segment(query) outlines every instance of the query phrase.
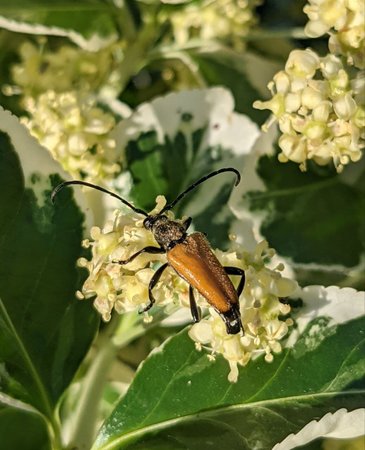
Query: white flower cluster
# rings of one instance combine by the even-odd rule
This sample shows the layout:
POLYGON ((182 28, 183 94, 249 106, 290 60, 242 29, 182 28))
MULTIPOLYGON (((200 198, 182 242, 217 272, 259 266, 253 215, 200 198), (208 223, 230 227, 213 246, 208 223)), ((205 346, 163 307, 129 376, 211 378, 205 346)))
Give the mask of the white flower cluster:
MULTIPOLYGON (((143 227, 143 220, 134 213, 123 213, 119 210, 115 210, 113 219, 108 221, 102 230, 96 226, 91 229, 91 235, 92 241, 84 241, 84 247, 92 246, 92 260, 88 261, 82 257, 79 261, 79 265, 88 269, 89 275, 78 297, 83 298, 95 297, 94 306, 101 315, 104 321, 109 321, 113 309, 120 314, 145 307, 149 303, 148 286, 158 264, 168 261, 165 255, 142 254, 128 264, 121 265, 112 261, 127 259, 138 251, 147 246, 159 247, 152 233, 143 227)), ((153 291, 157 304, 161 306, 171 303, 188 306, 189 302, 188 295, 188 286, 175 273, 172 269, 166 269, 153 291)), ((157 205, 152 214, 158 213, 166 203, 165 197, 158 196, 157 205)), ((149 316, 146 312, 146 320, 149 320, 149 316)))
POLYGON ((195 341, 198 350, 204 348, 210 352, 209 359, 214 359, 216 354, 221 354, 228 362, 230 366, 229 381, 236 382, 238 378, 238 365, 244 366, 256 355, 265 354, 265 360, 270 363, 273 359, 273 353, 280 353, 282 348, 279 341, 287 334, 288 328, 292 323, 291 319, 281 318, 290 313, 290 306, 281 302, 280 299, 291 295, 297 287, 296 282, 282 276, 280 272, 285 267, 281 264, 271 270, 267 265, 275 254, 274 250, 269 248, 267 241, 262 241, 257 246, 254 252, 250 253, 239 247, 233 252, 228 253, 216 252, 218 258, 222 264, 241 268, 245 270, 246 280, 244 289, 240 297, 240 303, 241 319, 245 334, 230 335, 226 333, 225 326, 222 320, 214 310, 210 307, 210 316, 193 325, 189 333, 190 337, 195 341))
POLYGON ((351 80, 340 59, 332 54, 320 58, 312 49, 291 51, 284 70, 278 72, 268 86, 274 96, 268 101, 255 101, 254 108, 271 110, 274 116, 270 121, 277 120, 282 134, 279 140, 279 145, 282 151, 278 157, 281 162, 293 161, 300 164, 302 170, 306 170, 306 161, 311 158, 318 164, 323 165, 327 164, 332 160, 338 172, 351 161, 357 161, 361 158, 364 145, 365 110, 363 105, 359 104, 364 86, 358 79, 351 80))
POLYGON ((115 140, 111 135, 115 122, 114 116, 100 107, 97 102, 97 94, 108 87, 112 92, 118 83, 116 65, 115 48, 111 46, 97 53, 92 53, 70 46, 63 46, 54 51, 48 51, 29 42, 25 42, 19 49, 20 62, 12 67, 13 79, 17 86, 14 91, 23 93, 22 105, 29 115, 21 120, 44 147, 50 151, 52 155, 72 177, 98 183, 102 183, 111 178, 120 171, 121 156, 117 153, 115 140))
POLYGON ((204 40, 220 39, 227 40, 238 49, 242 49, 243 43, 242 38, 246 36, 250 28, 255 24, 257 20, 253 9, 262 1, 254 0, 217 0, 212 2, 211 0, 204 0, 201 2, 191 2, 183 9, 168 16, 173 28, 173 33, 176 43, 182 46, 188 42, 191 38, 198 38, 204 40))
POLYGON ((309 0, 309 4, 304 7, 304 12, 310 17, 305 29, 306 34, 311 37, 317 37, 326 33, 330 33, 329 44, 329 49, 334 54, 346 56, 348 63, 362 69, 365 69, 365 2, 362 0, 309 0))
POLYGON ((115 140, 109 136, 115 125, 114 117, 97 106, 95 99, 82 92, 70 91, 63 93, 57 93, 51 89, 36 97, 28 96, 23 99, 25 109, 30 113, 30 117, 24 117, 20 119, 44 147, 48 149, 52 155, 72 177, 78 179, 82 178, 87 181, 100 182, 110 178, 121 170, 115 146, 115 140))
MULTIPOLYGON (((245 365, 250 359, 252 355, 264 353, 266 361, 271 362, 273 354, 281 351, 280 339, 287 333, 291 320, 280 317, 289 313, 290 307, 279 300, 293 293, 296 288, 296 283, 281 276, 282 264, 271 271, 266 265, 275 252, 268 247, 267 241, 262 241, 253 253, 249 253, 238 247, 235 252, 215 252, 222 264, 239 267, 246 271, 246 284, 240 299, 242 321, 246 334, 228 335, 223 321, 212 308, 208 308, 211 314, 192 327, 188 335, 196 342, 197 349, 206 348, 210 353, 210 358, 219 353, 229 362, 231 369, 229 380, 236 381, 238 376, 238 365, 245 365)), ((124 214, 116 210, 113 220, 108 221, 103 229, 95 227, 91 231, 92 241, 84 241, 84 247, 92 246, 92 259, 89 261, 84 258, 79 259, 79 265, 88 269, 89 275, 82 289, 77 294, 79 299, 95 297, 94 305, 105 321, 110 320, 113 308, 119 314, 129 311, 142 309, 149 303, 148 292, 148 285, 158 265, 167 261, 165 255, 154 255, 143 253, 126 265, 121 265, 112 261, 125 260, 146 246, 158 246, 152 233, 143 227, 143 219, 139 218, 133 213, 124 214)), ((168 306, 189 307, 188 284, 178 276, 172 268, 167 268, 153 290, 157 305, 168 306)), ((158 213, 167 202, 161 195, 152 214, 158 213)), ((205 300, 197 296, 200 306, 210 307, 205 300)), ((147 322, 152 318, 145 312, 147 322)))

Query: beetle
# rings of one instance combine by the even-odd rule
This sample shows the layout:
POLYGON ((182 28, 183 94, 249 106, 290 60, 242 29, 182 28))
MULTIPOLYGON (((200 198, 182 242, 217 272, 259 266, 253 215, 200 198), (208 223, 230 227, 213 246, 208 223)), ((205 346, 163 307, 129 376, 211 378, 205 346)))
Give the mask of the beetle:
POLYGON ((244 333, 240 315, 239 298, 245 284, 245 271, 239 268, 228 266, 223 267, 215 255, 204 233, 198 232, 186 233, 193 219, 189 217, 183 222, 169 219, 165 212, 170 210, 188 193, 202 183, 213 177, 225 172, 233 172, 236 176, 235 187, 239 184, 241 176, 236 169, 229 167, 214 171, 196 181, 176 197, 176 199, 166 205, 158 214, 150 215, 143 210, 136 207, 118 195, 99 186, 84 181, 74 180, 61 183, 53 191, 51 195, 52 203, 62 188, 71 185, 83 185, 106 193, 116 198, 137 213, 145 216, 143 226, 152 232, 159 246, 148 246, 141 249, 125 260, 114 260, 113 263, 124 265, 130 262, 143 253, 156 254, 166 254, 167 262, 161 265, 151 278, 148 289, 149 297, 149 304, 140 312, 147 312, 155 302, 153 290, 165 269, 169 266, 173 268, 177 274, 189 284, 189 300, 192 317, 194 322, 199 322, 201 317, 200 310, 197 305, 194 294, 194 289, 198 291, 223 319, 228 334, 244 333), (237 288, 234 287, 228 275, 239 275, 241 278, 237 288))

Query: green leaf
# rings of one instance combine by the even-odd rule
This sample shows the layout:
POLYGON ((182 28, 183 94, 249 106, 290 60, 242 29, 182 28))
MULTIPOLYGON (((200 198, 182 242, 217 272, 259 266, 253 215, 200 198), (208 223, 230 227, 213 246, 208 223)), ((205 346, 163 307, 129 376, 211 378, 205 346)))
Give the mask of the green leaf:
POLYGON ((278 162, 276 157, 263 156, 258 162, 257 173, 265 185, 266 191, 260 192, 250 191, 246 194, 249 200, 251 211, 257 214, 268 212, 260 227, 261 233, 280 254, 292 258, 295 262, 304 263, 314 263, 326 265, 333 264, 341 264, 349 267, 357 265, 364 250, 364 244, 361 233, 365 212, 363 196, 354 188, 342 182, 340 177, 333 174, 308 172, 304 173, 299 171, 296 164, 292 163, 283 164, 278 162))
POLYGON ((39 415, 26 411, 4 405, 1 405, 1 398, 0 400, 0 427, 1 445, 4 450, 20 450, 51 450, 45 421, 39 415))
MULTIPOLYGON (((365 320, 363 307, 364 293, 347 290, 343 292, 321 289, 314 296, 315 289, 305 291, 303 297, 306 302, 311 298, 308 307, 319 302, 318 312, 312 308, 311 313, 312 318, 292 348, 287 348, 269 364, 261 356, 241 369, 237 384, 230 384, 227 380, 229 369, 227 361, 218 357, 214 363, 209 361, 204 352, 198 352, 189 338, 186 330, 173 337, 158 350, 152 353, 141 367, 127 393, 101 428, 93 450, 130 449, 205 449, 212 448, 233 449, 271 449, 291 433, 297 433, 310 422, 342 408, 352 411, 363 406, 364 393, 365 345, 364 332, 365 320), (351 309, 352 297, 357 316, 361 316, 349 321, 341 311, 345 301, 351 309), (323 304, 328 308, 324 311, 331 317, 320 317, 323 304)), ((320 431, 312 438, 321 436, 320 431)))
POLYGON ((290 265, 298 271, 304 284, 320 283, 330 285, 341 280, 346 272, 346 268, 358 265, 364 253, 365 243, 364 237, 365 207, 365 200, 360 188, 350 184, 342 177, 336 174, 332 168, 310 165, 307 172, 301 172, 295 164, 290 162, 283 164, 278 161, 275 154, 269 156, 263 152, 269 152, 272 147, 273 137, 264 135, 256 142, 254 150, 243 168, 242 177, 245 181, 235 192, 231 207, 236 216, 253 229, 256 237, 266 239, 279 255, 290 258, 290 265))
POLYGON ((81 47, 87 50, 94 51, 98 50, 115 39, 116 35, 115 24, 113 16, 114 10, 101 0, 80 0, 77 2, 71 2, 67 0, 54 0, 50 3, 48 0, 15 0, 15 2, 0 6, 0 27, 16 32, 40 35, 65 36, 81 47))
POLYGON ((0 267, 0 384, 3 393, 33 406, 52 422, 54 408, 59 398, 72 379, 91 343, 98 323, 96 316, 88 304, 76 301, 75 294, 81 283, 81 275, 76 266, 76 261, 81 252, 81 243, 85 218, 69 191, 62 193, 53 206, 50 199, 51 190, 63 179, 64 175, 45 149, 41 148, 14 116, 0 108, 0 256, 2 263, 0 267))
MULTIPOLYGON (((223 88, 186 91, 161 97, 142 105, 127 119, 121 122, 118 127, 117 139, 126 149, 126 156, 133 181, 132 189, 130 195, 139 206, 147 210, 153 209, 157 195, 165 195, 170 202, 192 183, 201 177, 217 169, 230 166, 240 168, 244 159, 249 152, 258 134, 257 128, 247 117, 233 112, 234 105, 232 95, 223 88)), ((212 244, 220 247, 226 242, 232 216, 227 206, 233 184, 232 175, 225 174, 208 181, 187 197, 174 209, 177 216, 188 215, 193 217, 193 225, 207 233, 212 244)))

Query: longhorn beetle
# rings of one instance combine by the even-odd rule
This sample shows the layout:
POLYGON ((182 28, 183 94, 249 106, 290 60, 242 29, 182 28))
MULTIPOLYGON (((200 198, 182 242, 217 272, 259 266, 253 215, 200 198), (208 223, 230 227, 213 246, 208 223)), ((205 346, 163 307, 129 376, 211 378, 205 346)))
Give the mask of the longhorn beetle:
POLYGON ((191 234, 186 234, 193 218, 187 218, 183 223, 169 219, 165 212, 170 210, 189 192, 208 179, 224 172, 232 172, 236 174, 235 187, 240 181, 240 174, 235 168, 222 168, 199 179, 178 195, 176 199, 164 207, 158 214, 150 215, 141 209, 135 207, 120 196, 101 187, 84 181, 67 181, 60 184, 54 189, 51 195, 52 202, 61 189, 70 185, 84 185, 106 193, 118 199, 138 214, 145 216, 143 226, 152 232, 160 247, 148 246, 138 251, 127 259, 113 261, 113 263, 124 265, 130 262, 142 253, 157 254, 166 253, 167 261, 157 269, 150 281, 148 289, 149 295, 149 304, 142 312, 148 311, 153 305, 155 301, 152 291, 166 268, 170 265, 178 275, 189 283, 189 292, 190 308, 194 322, 198 322, 200 318, 200 310, 196 303, 193 289, 197 290, 217 312, 223 320, 228 334, 236 334, 243 330, 240 316, 239 297, 244 287, 245 281, 245 274, 242 269, 234 267, 223 267, 213 252, 204 234, 200 232, 195 232, 191 234), (241 278, 236 291, 228 275, 240 275, 241 278))

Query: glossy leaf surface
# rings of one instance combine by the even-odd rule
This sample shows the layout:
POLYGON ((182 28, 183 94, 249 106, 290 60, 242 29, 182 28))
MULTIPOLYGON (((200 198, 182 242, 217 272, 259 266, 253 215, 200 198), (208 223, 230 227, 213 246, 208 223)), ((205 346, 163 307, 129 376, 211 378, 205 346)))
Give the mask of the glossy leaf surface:
MULTIPOLYGON (((307 423, 342 408, 353 410, 361 407, 364 394, 365 345, 364 332, 365 320, 363 316, 345 323, 339 323, 344 319, 318 316, 309 323, 293 347, 276 356, 271 364, 264 362, 263 358, 256 359, 240 370, 237 384, 230 384, 227 380, 229 369, 226 361, 218 357, 214 363, 209 361, 206 355, 197 351, 185 331, 172 338, 159 351, 153 352, 140 369, 131 387, 102 428, 94 449, 115 449, 166 448, 174 442, 177 448, 209 449, 212 442, 222 448, 250 449, 254 448, 271 449, 290 434, 299 432, 307 423)), ((363 299, 360 293, 355 296, 360 315, 363 299)))
POLYGON ((1 120, 0 143, 0 256, 2 263, 0 267, 0 332, 1 390, 8 396, 31 405, 49 419, 53 418, 53 409, 60 396, 72 379, 94 336, 98 320, 89 305, 76 301, 75 293, 81 282, 80 272, 76 267, 76 260, 80 254, 85 218, 69 191, 61 194, 55 205, 50 202, 51 189, 61 181, 63 174, 45 150, 37 145, 15 118, 0 109, 1 120))

